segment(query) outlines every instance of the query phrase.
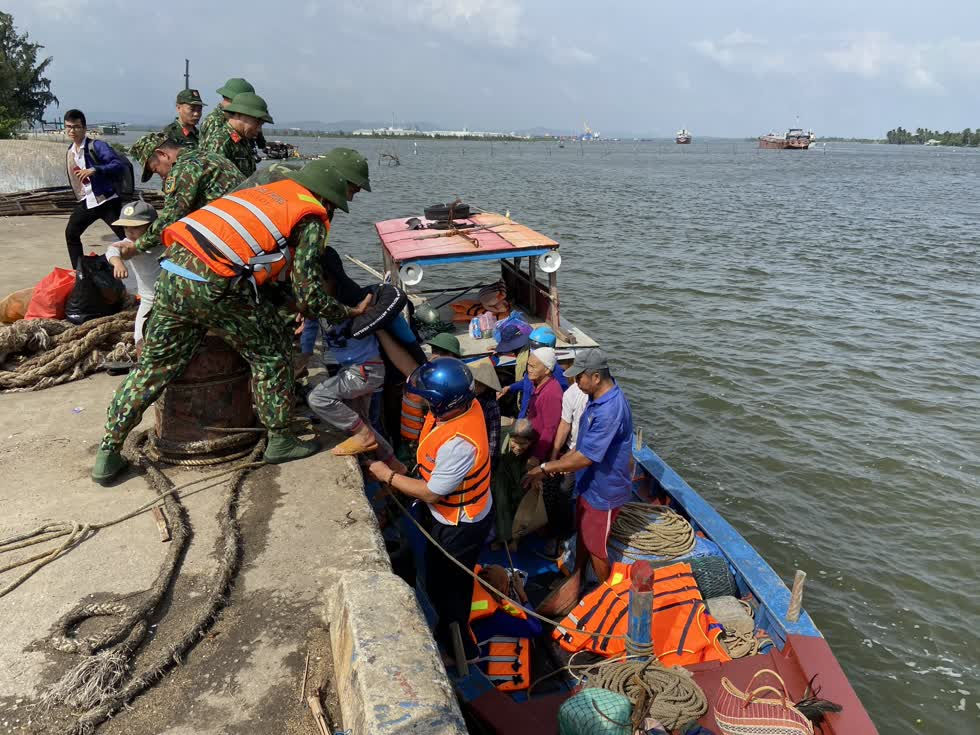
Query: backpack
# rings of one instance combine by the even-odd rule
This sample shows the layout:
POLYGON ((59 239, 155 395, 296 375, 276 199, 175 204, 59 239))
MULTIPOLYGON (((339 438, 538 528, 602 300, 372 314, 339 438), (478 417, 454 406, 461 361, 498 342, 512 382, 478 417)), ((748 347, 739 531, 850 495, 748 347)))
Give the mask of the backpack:
MULTIPOLYGON (((124 198, 134 196, 135 188, 134 168, 132 163, 127 156, 120 155, 116 151, 106 144, 112 154, 110 155, 123 163, 123 172, 111 175, 111 181, 113 189, 118 196, 124 198)), ((97 152, 97 148, 94 141, 90 141, 92 145, 86 146, 87 150, 95 164, 101 164, 109 162, 101 160, 97 152)))

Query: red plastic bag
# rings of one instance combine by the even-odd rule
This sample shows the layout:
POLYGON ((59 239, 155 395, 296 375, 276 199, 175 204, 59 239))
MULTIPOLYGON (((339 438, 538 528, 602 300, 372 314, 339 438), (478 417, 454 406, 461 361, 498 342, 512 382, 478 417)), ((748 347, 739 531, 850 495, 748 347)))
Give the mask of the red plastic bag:
POLYGON ((50 319, 65 319, 65 303, 75 284, 75 271, 59 268, 54 268, 51 273, 44 277, 37 285, 24 318, 29 319, 45 318, 50 319))

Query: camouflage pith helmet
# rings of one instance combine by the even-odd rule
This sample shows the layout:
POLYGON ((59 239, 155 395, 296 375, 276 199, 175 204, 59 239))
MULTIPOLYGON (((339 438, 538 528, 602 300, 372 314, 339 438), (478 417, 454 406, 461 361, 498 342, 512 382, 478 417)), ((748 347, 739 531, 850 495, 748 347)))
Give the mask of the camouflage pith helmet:
POLYGON ((341 175, 351 183, 366 191, 370 192, 369 168, 367 159, 353 148, 339 147, 333 149, 326 154, 323 160, 330 161, 341 175))
POLYGON ((141 137, 130 146, 129 155, 143 165, 141 180, 144 184, 154 175, 147 167, 148 160, 156 149, 167 137, 161 132, 151 132, 141 137))
POLYGON ((235 96, 229 104, 224 107, 224 112, 243 114, 259 119, 267 123, 273 123, 274 121, 269 112, 265 100, 252 92, 244 92, 235 96))
POLYGON ((245 92, 254 93, 255 91, 253 85, 243 78, 229 78, 222 87, 216 89, 217 93, 228 99, 232 99, 237 95, 245 92))
POLYGON ((309 162, 298 172, 287 174, 288 177, 318 196, 328 201, 345 212, 349 212, 347 200, 347 180, 336 170, 334 166, 324 159, 320 159, 309 162))

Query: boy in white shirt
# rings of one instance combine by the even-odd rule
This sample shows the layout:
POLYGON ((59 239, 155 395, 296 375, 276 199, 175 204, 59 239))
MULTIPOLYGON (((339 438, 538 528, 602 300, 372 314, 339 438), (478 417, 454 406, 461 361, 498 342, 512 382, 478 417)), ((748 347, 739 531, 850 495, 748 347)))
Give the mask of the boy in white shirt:
POLYGON ((126 239, 109 246, 106 252, 107 261, 112 264, 115 276, 120 279, 126 279, 130 274, 124 261, 129 260, 135 278, 140 301, 135 321, 134 336, 138 353, 142 345, 144 323, 153 303, 155 284, 161 270, 158 260, 161 254, 162 246, 151 252, 145 254, 125 246, 134 243, 157 217, 154 207, 142 200, 124 204, 119 218, 111 224, 123 227, 126 239))

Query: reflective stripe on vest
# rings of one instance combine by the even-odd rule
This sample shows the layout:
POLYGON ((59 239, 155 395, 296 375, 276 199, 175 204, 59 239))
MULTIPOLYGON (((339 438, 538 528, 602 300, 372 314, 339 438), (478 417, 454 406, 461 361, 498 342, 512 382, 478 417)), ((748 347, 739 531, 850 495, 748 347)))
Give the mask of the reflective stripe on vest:
POLYGON ((326 210, 306 189, 292 180, 281 181, 236 192, 217 199, 191 213, 164 229, 162 239, 165 247, 178 243, 193 253, 213 271, 223 277, 244 277, 257 286, 276 280, 287 280, 294 254, 286 244, 290 232, 304 217, 317 217, 329 232, 329 221, 326 210))
MULTIPOLYGON (((679 563, 654 570, 652 617, 651 621, 654 652, 663 665, 687 665, 708 661, 726 661, 731 659, 719 643, 720 629, 710 629, 711 618, 707 614, 689 564, 679 563)), ((603 636, 625 636, 628 629, 629 567, 616 564, 609 580, 585 596, 553 632, 553 636, 566 651, 588 650, 601 655, 612 657, 625 653, 625 638, 611 638, 603 636)))
POLYGON ((487 643, 487 655, 478 660, 488 679, 501 691, 518 691, 530 688, 530 640, 525 638, 491 637, 487 643))
POLYGON ((490 500, 490 477, 489 446, 484 415, 479 402, 474 399, 465 413, 447 421, 437 423, 431 413, 427 415, 421 431, 417 453, 418 471, 423 481, 429 481, 435 468, 435 459, 440 448, 447 442, 455 438, 461 438, 477 450, 472 470, 463 480, 458 488, 430 504, 449 524, 455 525, 463 521, 464 517, 472 521, 489 506, 490 500))
POLYGON ((401 437, 408 441, 417 442, 425 419, 425 409, 423 400, 415 395, 405 392, 402 399, 400 429, 401 437))

